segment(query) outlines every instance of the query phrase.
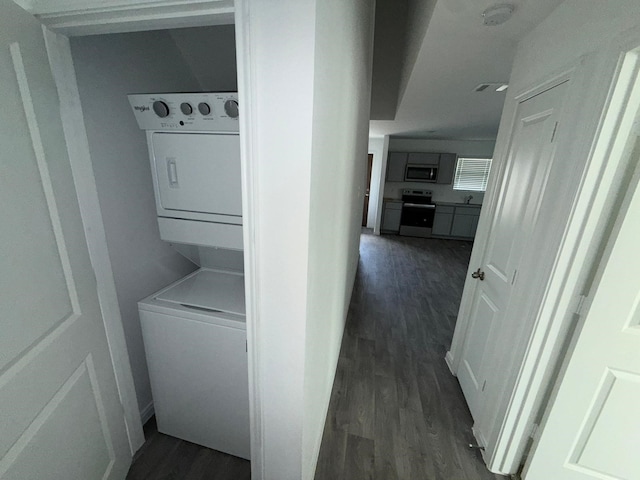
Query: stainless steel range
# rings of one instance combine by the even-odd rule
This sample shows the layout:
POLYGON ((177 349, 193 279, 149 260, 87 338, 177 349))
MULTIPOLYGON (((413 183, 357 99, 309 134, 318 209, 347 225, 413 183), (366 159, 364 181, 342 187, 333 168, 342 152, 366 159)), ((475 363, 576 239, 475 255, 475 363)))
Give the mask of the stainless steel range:
POLYGON ((427 190, 408 189, 404 189, 402 197, 403 203, 399 234, 404 236, 425 237, 431 237, 436 205, 432 201, 432 192, 427 190))

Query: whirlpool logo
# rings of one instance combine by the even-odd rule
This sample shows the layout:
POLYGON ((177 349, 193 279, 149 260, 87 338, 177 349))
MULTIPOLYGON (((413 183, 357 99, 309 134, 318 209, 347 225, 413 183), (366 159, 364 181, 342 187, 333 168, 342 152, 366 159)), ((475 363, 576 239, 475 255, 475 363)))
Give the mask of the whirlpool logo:
POLYGON ((142 112, 150 110, 151 109, 147 106, 143 106, 145 105, 141 106, 134 106, 134 110, 136 110, 142 112))

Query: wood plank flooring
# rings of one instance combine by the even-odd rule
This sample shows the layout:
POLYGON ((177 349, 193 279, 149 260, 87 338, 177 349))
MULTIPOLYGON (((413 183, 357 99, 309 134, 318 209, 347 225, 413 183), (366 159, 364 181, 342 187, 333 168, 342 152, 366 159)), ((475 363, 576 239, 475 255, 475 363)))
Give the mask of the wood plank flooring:
MULTIPOLYGON (((470 242, 388 236, 377 237, 366 233, 361 236, 360 263, 342 345, 315 480, 493 480, 500 478, 487 471, 478 452, 466 448, 474 440, 471 431, 472 421, 456 379, 450 375, 443 357, 450 344, 471 249, 470 242)), ((145 427, 147 441, 137 455, 126 480, 250 480, 250 465, 248 461, 158 433, 153 419, 145 427)))
POLYGON ((251 476, 249 461, 159 433, 156 426, 154 417, 145 426, 145 443, 136 456, 126 478, 128 480, 249 480, 251 476))
POLYGON ((366 233, 361 236, 360 261, 331 398, 315 480, 494 480, 500 478, 487 470, 478 451, 468 449, 468 443, 475 443, 471 430, 472 420, 457 381, 450 373, 444 361, 444 355, 450 346, 472 246, 470 242, 390 236, 374 236, 366 233))

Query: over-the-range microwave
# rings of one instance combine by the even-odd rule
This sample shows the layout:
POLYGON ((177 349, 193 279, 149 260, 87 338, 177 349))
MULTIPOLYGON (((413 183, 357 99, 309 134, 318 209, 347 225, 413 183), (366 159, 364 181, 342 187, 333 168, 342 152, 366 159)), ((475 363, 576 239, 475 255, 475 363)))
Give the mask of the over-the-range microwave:
POLYGON ((407 164, 405 171, 405 181, 422 182, 437 182, 437 173, 438 169, 437 165, 411 164, 407 164))

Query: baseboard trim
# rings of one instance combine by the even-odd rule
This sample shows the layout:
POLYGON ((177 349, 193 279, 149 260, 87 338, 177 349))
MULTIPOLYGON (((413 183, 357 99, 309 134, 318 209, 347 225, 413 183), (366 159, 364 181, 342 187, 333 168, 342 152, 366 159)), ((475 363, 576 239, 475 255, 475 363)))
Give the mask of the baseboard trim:
POLYGON ((151 401, 141 410, 140 414, 143 425, 153 416, 155 412, 154 409, 153 401, 151 401))
POLYGON ((447 351, 446 355, 445 356, 445 361, 451 373, 454 377, 458 377, 454 369, 454 360, 451 351, 447 351))

